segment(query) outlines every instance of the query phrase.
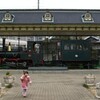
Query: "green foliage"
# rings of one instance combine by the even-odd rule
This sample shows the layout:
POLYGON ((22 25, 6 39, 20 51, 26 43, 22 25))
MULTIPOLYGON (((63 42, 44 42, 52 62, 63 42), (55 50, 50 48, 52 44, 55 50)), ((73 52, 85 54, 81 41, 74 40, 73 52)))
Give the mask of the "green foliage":
POLYGON ((6 72, 6 75, 10 76, 12 74, 10 72, 6 72))
POLYGON ((12 84, 8 84, 7 83, 6 88, 12 88, 13 85, 12 84))
POLYGON ((89 88, 89 86, 85 84, 83 84, 83 87, 87 88, 88 90, 89 88))

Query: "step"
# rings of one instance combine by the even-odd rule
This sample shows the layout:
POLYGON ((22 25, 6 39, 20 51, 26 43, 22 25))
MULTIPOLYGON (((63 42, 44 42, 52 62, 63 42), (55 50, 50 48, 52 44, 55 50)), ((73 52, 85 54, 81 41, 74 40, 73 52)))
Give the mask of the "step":
POLYGON ((66 67, 60 67, 62 66, 58 67, 50 67, 52 66, 48 67, 46 67, 40 66, 42 67, 29 67, 28 70, 68 70, 68 68, 66 67))

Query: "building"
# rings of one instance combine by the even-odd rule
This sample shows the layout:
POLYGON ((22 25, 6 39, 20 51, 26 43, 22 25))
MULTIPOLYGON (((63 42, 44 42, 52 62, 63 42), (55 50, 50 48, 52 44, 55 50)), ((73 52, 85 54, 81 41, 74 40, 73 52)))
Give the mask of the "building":
POLYGON ((57 35, 61 36, 63 35, 70 36, 99 36, 100 34, 100 19, 99 21, 100 15, 100 10, 91 10, 87 9, 83 10, 72 10, 62 9, 64 10, 58 9, 37 9, 25 10, 27 9, 21 10, 14 10, 8 9, 6 10, 0 10, 0 35, 3 36, 59 36, 57 35))
MULTIPOLYGON (((29 39, 35 41, 39 41, 43 39, 48 38, 47 40, 53 37, 55 37, 59 38, 59 37, 67 39, 81 39, 84 37, 91 36, 89 37, 98 36, 99 38, 100 34, 100 10, 94 10, 86 9, 82 10, 76 9, 78 10, 69 9, 71 10, 65 9, 37 9, 25 10, 27 9, 19 10, 6 9, 4 10, 0 10, 0 36, 3 37, 7 37, 11 36, 10 39, 22 39, 27 40, 29 39), (13 37, 14 36, 16 37, 13 37), (22 38, 23 37, 25 38, 22 38)), ((78 56, 76 53, 74 57, 78 58, 78 56)), ((19 47, 19 43, 18 41, 18 45, 19 47)), ((36 62, 38 62, 39 58, 36 62)))

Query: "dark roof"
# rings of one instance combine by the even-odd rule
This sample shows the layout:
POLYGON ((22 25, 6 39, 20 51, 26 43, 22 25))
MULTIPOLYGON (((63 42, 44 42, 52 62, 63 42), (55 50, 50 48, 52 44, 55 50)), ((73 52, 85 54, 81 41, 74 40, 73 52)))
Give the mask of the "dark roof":
POLYGON ((75 10, 71 9, 70 10, 66 9, 5 9, 5 10, 3 9, 1 10, 0 11, 0 24, 10 23, 13 24, 48 24, 46 23, 53 24, 91 24, 89 23, 94 24, 100 24, 100 10, 96 10, 86 9, 83 10, 79 9, 75 10), (42 22, 42 17, 46 12, 50 12, 52 14, 54 18, 54 22, 42 22), (4 18, 5 13, 6 13, 8 12, 13 15, 14 15, 14 21, 12 22, 2 22, 3 16, 4 18), (82 16, 86 13, 88 12, 91 13, 92 17, 94 21, 95 22, 83 22, 82 20, 82 16))
POLYGON ((92 36, 88 36, 88 38, 87 36, 85 40, 88 40, 92 42, 96 42, 100 40, 96 37, 92 36))

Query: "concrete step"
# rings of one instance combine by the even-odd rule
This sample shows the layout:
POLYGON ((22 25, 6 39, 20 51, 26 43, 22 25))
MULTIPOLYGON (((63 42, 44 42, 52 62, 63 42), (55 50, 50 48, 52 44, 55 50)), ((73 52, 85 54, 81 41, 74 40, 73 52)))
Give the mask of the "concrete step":
POLYGON ((44 66, 41 66, 37 67, 29 67, 28 70, 68 70, 68 67, 60 67, 62 66, 58 67, 54 67, 50 66, 48 67, 44 66))

